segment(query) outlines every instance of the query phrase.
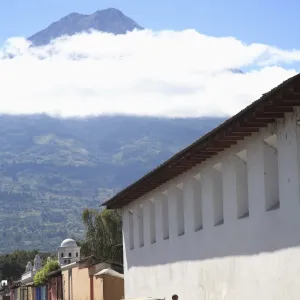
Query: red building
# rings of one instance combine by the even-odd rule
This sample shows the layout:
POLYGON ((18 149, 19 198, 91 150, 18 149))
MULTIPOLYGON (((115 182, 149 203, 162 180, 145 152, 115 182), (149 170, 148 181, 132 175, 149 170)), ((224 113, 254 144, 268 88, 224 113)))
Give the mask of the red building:
POLYGON ((49 272, 48 279, 48 283, 47 287, 48 293, 48 299, 46 300, 63 300, 63 292, 62 275, 61 270, 57 270, 50 273, 49 272))

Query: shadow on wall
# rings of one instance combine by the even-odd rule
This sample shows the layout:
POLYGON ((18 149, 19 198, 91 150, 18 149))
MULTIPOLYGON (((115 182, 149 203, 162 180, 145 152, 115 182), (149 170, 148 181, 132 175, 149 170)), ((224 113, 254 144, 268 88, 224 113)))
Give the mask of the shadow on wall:
POLYGON ((172 235, 166 240, 157 240, 154 244, 145 243, 143 247, 136 247, 130 251, 129 245, 125 245, 128 268, 140 266, 160 265, 183 261, 198 261, 224 257, 229 256, 246 256, 257 255, 263 252, 273 252, 300 246, 300 203, 299 208, 291 211, 284 211, 279 209, 262 213, 261 215, 255 217, 251 216, 228 223, 225 218, 224 224, 208 228, 204 228, 196 232, 185 232, 182 236, 172 235))

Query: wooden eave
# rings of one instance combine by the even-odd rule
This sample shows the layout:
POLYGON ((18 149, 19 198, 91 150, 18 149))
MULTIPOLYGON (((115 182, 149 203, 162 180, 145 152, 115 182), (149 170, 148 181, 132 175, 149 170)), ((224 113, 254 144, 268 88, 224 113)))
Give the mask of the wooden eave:
POLYGON ((277 119, 284 118, 285 113, 293 113, 295 106, 300 106, 300 73, 284 82, 264 95, 259 99, 202 137, 192 144, 176 154, 159 166, 129 186, 118 193, 102 205, 110 209, 120 208, 137 199, 192 168, 217 154, 234 145, 239 141, 265 127, 269 124, 274 123, 277 119))

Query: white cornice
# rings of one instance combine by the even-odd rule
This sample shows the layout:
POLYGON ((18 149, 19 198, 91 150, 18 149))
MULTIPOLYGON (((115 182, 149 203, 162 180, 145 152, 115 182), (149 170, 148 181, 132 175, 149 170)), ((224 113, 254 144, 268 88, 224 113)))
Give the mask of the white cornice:
POLYGON ((75 267, 78 265, 78 262, 74 262, 66 265, 61 266, 61 269, 62 271, 74 268, 75 267))

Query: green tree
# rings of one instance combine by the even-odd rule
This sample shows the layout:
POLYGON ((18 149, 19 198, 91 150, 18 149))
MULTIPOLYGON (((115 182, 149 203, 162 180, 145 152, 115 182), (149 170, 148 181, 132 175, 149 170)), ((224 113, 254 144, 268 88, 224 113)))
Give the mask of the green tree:
POLYGON ((28 251, 22 250, 16 250, 13 252, 9 253, 0 255, 0 262, 2 274, 2 279, 15 280, 19 279, 24 272, 25 270, 26 265, 29 261, 33 262, 35 255, 39 253, 40 256, 43 261, 45 261, 47 257, 51 256, 49 257, 55 256, 55 253, 44 252, 40 253, 39 252, 38 250, 32 250, 28 251))
POLYGON ((122 240, 122 224, 120 212, 117 210, 111 210, 103 209, 99 211, 94 209, 84 209, 82 216, 83 221, 86 230, 85 237, 84 241, 81 242, 82 252, 85 256, 89 255, 93 255, 100 259, 111 260, 119 263, 123 263, 122 240))
POLYGON ((58 261, 50 259, 39 271, 38 270, 34 277, 34 283, 36 286, 40 286, 45 284, 47 282, 49 273, 57 270, 60 269, 60 265, 59 265, 58 261))

